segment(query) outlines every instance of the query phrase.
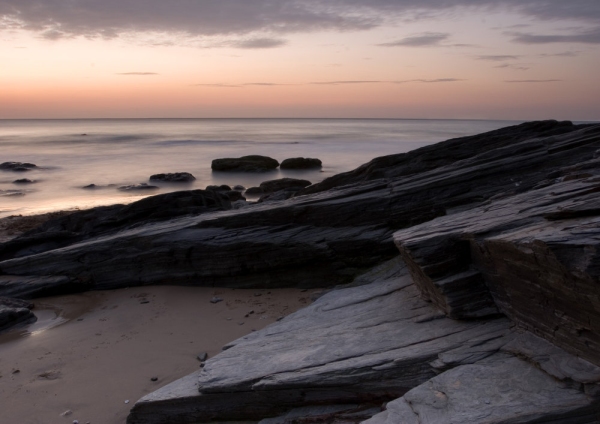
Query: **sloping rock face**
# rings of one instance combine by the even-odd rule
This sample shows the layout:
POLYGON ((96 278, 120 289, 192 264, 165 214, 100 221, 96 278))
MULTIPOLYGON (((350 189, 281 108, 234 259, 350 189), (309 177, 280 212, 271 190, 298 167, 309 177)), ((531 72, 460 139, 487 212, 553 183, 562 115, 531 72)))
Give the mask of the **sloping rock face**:
MULTIPOLYGON (((427 298, 452 317, 465 319, 481 317, 501 312, 516 322, 569 351, 600 365, 600 208, 600 177, 589 176, 578 179, 565 178, 549 186, 495 201, 468 211, 437 219, 427 225, 421 225, 397 232, 394 237, 403 257, 409 265, 413 278, 427 298)), ((584 166, 598 165, 597 169, 588 168, 588 172, 600 172, 600 162, 592 160, 584 166)))
POLYGON ((401 262, 391 261, 362 276, 355 287, 335 290, 323 296, 310 306, 265 329, 230 343, 224 352, 208 360, 203 369, 144 397, 135 404, 128 419, 128 424, 179 423, 266 419, 263 423, 308 422, 335 422, 343 416, 346 423, 359 422, 365 418, 357 413, 367 411, 374 416, 371 423, 422 423, 593 422, 600 412, 600 368, 572 355, 529 333, 515 330, 510 321, 503 317, 480 320, 459 321, 446 318, 434 305, 424 301, 401 262), (387 410, 378 416, 380 404, 403 394, 402 398, 389 404, 387 410), (354 419, 347 416, 349 409, 357 414, 354 419), (322 404, 338 405, 324 410, 322 404))
POLYGON ((231 203, 228 197, 211 191, 199 190, 191 190, 164 194, 143 199, 127 205, 115 205, 96 208, 73 213, 47 222, 39 227, 27 232, 15 240, 0 245, 0 259, 7 259, 52 250, 103 234, 117 232, 151 222, 163 221, 182 215, 198 215, 203 213, 231 209, 231 203))
POLYGON ((484 346, 508 334, 510 322, 502 318, 483 323, 454 321, 443 317, 434 307, 420 299, 419 293, 404 269, 395 261, 363 278, 377 281, 368 285, 330 292, 308 307, 289 316, 276 324, 231 343, 224 352, 208 360, 202 371, 171 384, 141 399, 132 410, 128 423, 190 423, 217 420, 251 420, 275 415, 293 407, 325 403, 379 404, 402 394, 436 375, 435 368, 431 364, 440 354, 470 343, 484 346))

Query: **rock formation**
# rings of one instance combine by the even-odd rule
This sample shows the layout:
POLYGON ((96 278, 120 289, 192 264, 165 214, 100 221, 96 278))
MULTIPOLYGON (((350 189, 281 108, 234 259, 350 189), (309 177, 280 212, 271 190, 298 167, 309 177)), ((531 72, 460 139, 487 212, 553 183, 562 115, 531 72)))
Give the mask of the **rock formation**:
POLYGON ((351 283, 331 291, 310 306, 271 326, 229 344, 224 352, 207 360, 203 369, 146 396, 135 404, 128 420, 129 424, 186 423, 264 419, 263 424, 289 422, 359 422, 368 418, 370 423, 532 423, 551 422, 588 423, 600 421, 600 207, 600 125, 574 125, 569 122, 544 121, 518 125, 475 136, 450 140, 407 153, 377 158, 356 169, 303 189, 290 200, 247 206, 241 209, 200 209, 179 217, 120 219, 121 209, 110 212, 118 224, 104 227, 101 220, 61 239, 54 223, 0 246, 0 295, 15 297, 35 296, 36 290, 70 291, 165 283, 239 287, 329 287, 351 283))
POLYGON ((276 169, 279 165, 278 161, 269 157, 257 155, 252 155, 239 158, 228 158, 216 159, 212 161, 211 167, 213 171, 226 171, 249 172, 267 172, 276 169))
POLYGON ((322 161, 318 159, 312 158, 308 158, 298 157, 296 158, 292 158, 286 159, 281 163, 280 168, 283 169, 307 169, 322 168, 322 161))
POLYGON ((32 163, 12 162, 5 162, 0 164, 0 170, 3 170, 17 172, 25 172, 37 168, 37 165, 36 165, 32 163))
POLYGON ((197 179, 190 173, 186 172, 178 172, 176 173, 169 173, 155 174, 149 177, 149 181, 175 182, 191 182, 197 179))

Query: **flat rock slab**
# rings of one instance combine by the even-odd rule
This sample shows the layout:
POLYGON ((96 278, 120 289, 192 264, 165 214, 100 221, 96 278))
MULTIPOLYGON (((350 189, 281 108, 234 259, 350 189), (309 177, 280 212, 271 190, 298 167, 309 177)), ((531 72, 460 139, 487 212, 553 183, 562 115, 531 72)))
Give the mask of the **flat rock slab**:
POLYGON ((375 272, 386 277, 371 284, 331 291, 308 307, 259 332, 253 333, 230 344, 224 352, 208 360, 202 371, 173 383, 141 399, 133 408, 128 420, 130 424, 207 422, 214 420, 260 419, 281 414, 290 409, 324 403, 373 403, 392 399, 435 376, 438 371, 432 363, 443 353, 465 346, 477 346, 478 351, 492 355, 497 349, 496 341, 509 334, 509 321, 501 318, 482 322, 460 322, 444 318, 429 304, 421 300, 418 291, 404 270, 398 269, 394 272, 381 266, 375 272))
POLYGON ((500 356, 489 358, 483 363, 460 366, 444 373, 411 390, 398 400, 388 403, 386 411, 364 422, 364 424, 445 424, 458 423, 462 424, 541 423, 597 423, 600 416, 600 403, 583 392, 555 379, 529 363, 516 357, 507 358, 500 356))

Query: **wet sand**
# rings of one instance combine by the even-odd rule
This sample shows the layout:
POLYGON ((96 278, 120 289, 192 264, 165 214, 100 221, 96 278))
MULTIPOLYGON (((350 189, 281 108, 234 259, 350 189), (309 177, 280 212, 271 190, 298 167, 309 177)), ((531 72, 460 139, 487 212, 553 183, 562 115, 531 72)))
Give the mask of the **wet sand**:
POLYGON ((71 423, 76 419, 80 423, 103 424, 124 423, 129 410, 138 399, 164 385, 197 370, 200 365, 197 355, 207 351, 209 358, 219 353, 226 343, 259 329, 308 304, 314 291, 302 291, 297 289, 251 290, 162 286, 158 287, 142 287, 55 297, 35 300, 38 322, 27 328, 0 334, 0 422, 26 424, 71 423), (216 295, 224 300, 215 304, 209 302, 216 295))

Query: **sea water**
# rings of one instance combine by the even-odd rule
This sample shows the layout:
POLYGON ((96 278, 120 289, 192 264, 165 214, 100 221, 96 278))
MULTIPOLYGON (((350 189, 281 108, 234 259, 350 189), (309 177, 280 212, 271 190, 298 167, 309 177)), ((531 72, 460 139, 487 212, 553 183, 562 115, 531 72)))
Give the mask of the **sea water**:
POLYGON ((446 139, 476 134, 519 123, 514 121, 456 120, 305 119, 95 119, 91 120, 0 120, 0 163, 10 161, 35 163, 39 168, 26 172, 0 171, 0 217, 19 214, 30 214, 69 209, 82 209, 100 205, 132 202, 145 196, 179 190, 202 189, 209 185, 242 185, 246 187, 259 185, 263 181, 286 177, 306 179, 314 183, 341 172, 349 171, 378 156, 405 152, 446 139), (266 155, 281 161, 293 157, 320 158, 323 163, 322 169, 306 171, 278 170, 265 173, 228 173, 211 171, 211 161, 217 158, 238 157, 247 155, 266 155), (125 192, 117 189, 121 186, 148 182, 153 173, 190 172, 197 178, 193 183, 151 183, 160 187, 156 190, 125 192), (15 184, 14 180, 23 178, 34 180, 34 184, 15 184), (95 184, 99 189, 83 189, 88 184, 95 184), (14 189, 23 192, 14 196, 14 189))

